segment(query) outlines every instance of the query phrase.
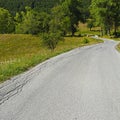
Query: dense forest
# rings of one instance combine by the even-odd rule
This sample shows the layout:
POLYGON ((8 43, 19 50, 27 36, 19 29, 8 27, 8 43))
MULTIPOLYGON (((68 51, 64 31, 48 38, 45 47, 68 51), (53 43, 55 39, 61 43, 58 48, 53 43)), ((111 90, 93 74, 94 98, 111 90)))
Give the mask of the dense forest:
POLYGON ((9 10, 12 14, 15 14, 16 12, 23 11, 25 10, 25 6, 28 6, 32 8, 33 9, 35 9, 39 11, 48 11, 53 7, 58 4, 61 4, 59 3, 63 1, 59 0, 0 0, 0 7, 2 7, 9 10))
MULTIPOLYGON (((57 40, 61 39, 61 36, 65 36, 67 33, 71 33, 73 37, 75 33, 78 29, 78 26, 79 22, 86 23, 86 21, 91 31, 92 26, 93 27, 100 27, 101 35, 115 35, 116 37, 120 36, 119 32, 120 20, 120 1, 114 0, 62 0, 12 0, 0 0, 0 33, 6 33, 35 34, 39 34, 44 33, 43 38, 46 41, 52 40, 54 37, 55 44, 57 44, 57 40)), ((53 48, 56 46, 52 46, 53 48)))

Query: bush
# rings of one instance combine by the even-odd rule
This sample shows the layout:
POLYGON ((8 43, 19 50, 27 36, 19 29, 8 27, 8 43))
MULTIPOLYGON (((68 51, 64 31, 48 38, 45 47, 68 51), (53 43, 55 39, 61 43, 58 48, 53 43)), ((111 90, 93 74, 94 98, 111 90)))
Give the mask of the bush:
POLYGON ((49 33, 44 33, 42 37, 43 41, 43 43, 47 46, 48 46, 49 49, 54 50, 55 49, 57 45, 60 40, 64 40, 63 37, 62 37, 60 32, 53 33, 51 32, 49 33))
POLYGON ((83 42, 85 44, 89 43, 89 41, 86 37, 85 39, 84 37, 83 42))

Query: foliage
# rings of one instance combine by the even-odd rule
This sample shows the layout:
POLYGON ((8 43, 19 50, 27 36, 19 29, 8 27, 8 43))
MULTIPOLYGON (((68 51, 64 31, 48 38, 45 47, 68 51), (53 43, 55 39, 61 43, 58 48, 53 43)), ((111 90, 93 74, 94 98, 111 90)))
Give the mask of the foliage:
POLYGON ((81 0, 65 0, 62 4, 63 7, 64 5, 64 9, 62 9, 66 11, 64 11, 66 15, 67 16, 68 16, 70 20, 70 28, 72 35, 73 37, 75 32, 76 32, 78 25, 79 21, 82 21, 83 23, 84 20, 81 8, 83 7, 81 7, 82 5, 81 0))
POLYGON ((11 15, 8 10, 1 8, 0 9, 0 33, 9 33, 13 32, 14 28, 14 23, 11 15))
POLYGON ((19 18, 20 15, 16 14, 16 17, 14 17, 19 19, 15 20, 19 23, 16 24, 16 33, 20 33, 31 34, 36 34, 38 30, 37 28, 38 22, 37 20, 36 22, 36 15, 34 11, 32 10, 31 9, 31 8, 26 7, 26 12, 23 12, 21 13, 22 17, 21 15, 22 19, 21 21, 19 18))
POLYGON ((16 33, 20 33, 31 34, 37 34, 41 32, 41 33, 43 32, 47 32, 49 28, 48 21, 49 23, 49 16, 48 14, 43 12, 39 13, 35 11, 28 7, 26 7, 26 12, 21 12, 16 14, 15 18, 16 22, 16 33))
POLYGON ((86 17, 88 16, 85 16, 89 14, 85 7, 83 7, 84 5, 89 6, 90 2, 90 0, 87 0, 86 2, 83 0, 49 0, 45 1, 41 0, 18 0, 20 1, 12 0, 7 2, 7 4, 3 3, 6 1, 0 0, 0 6, 8 9, 14 15, 15 15, 14 19, 15 23, 15 33, 35 34, 41 33, 45 33, 50 31, 56 31, 56 29, 59 29, 65 36, 70 30, 73 36, 76 31, 77 30, 79 21, 80 21, 84 22, 86 17), (25 7, 28 6, 30 7, 25 7), (9 3, 9 7, 8 5, 9 3), (54 30, 53 29, 54 27, 54 30))
POLYGON ((39 33, 43 33, 47 32, 48 34, 49 28, 50 15, 48 13, 44 12, 39 12, 41 13, 37 13, 37 17, 36 21, 38 21, 38 33, 41 32, 39 33))
POLYGON ((18 33, 33 34, 44 33, 53 32, 54 34, 54 31, 59 30, 64 36, 68 33, 69 35, 70 31, 73 37, 74 35, 78 29, 79 22, 85 23, 87 20, 88 26, 90 29, 90 31, 93 26, 97 27, 97 26, 101 28, 101 35, 105 34, 110 35, 113 32, 114 34, 114 36, 118 37, 119 36, 118 29, 120 25, 120 1, 114 0, 62 0, 18 0, 20 1, 12 0, 0 0, 0 7, 2 7, 0 13, 0 19, 1 17, 0 24, 0 33, 8 33, 13 32, 18 33), (114 33, 112 30, 113 29, 114 29, 114 33), (13 18, 14 15, 14 20, 13 18))
POLYGON ((66 34, 70 29, 70 18, 66 15, 65 10, 65 8, 61 5, 59 5, 57 6, 53 8, 52 7, 51 14, 51 19, 49 23, 50 31, 55 32, 59 30, 62 34, 62 35, 66 35, 66 34))
POLYGON ((90 12, 89 8, 91 4, 91 0, 81 0, 82 4, 82 6, 81 4, 83 18, 86 23, 86 20, 90 18, 90 12))
POLYGON ((60 40, 63 40, 63 37, 62 37, 60 32, 57 31, 56 33, 50 32, 52 33, 44 33, 43 37, 42 37, 44 44, 48 46, 48 48, 51 48, 49 49, 54 50, 55 49, 57 45, 60 40))
POLYGON ((116 35, 117 29, 118 25, 119 27, 120 19, 120 6, 119 8, 120 4, 120 1, 114 0, 92 0, 91 8, 91 12, 92 16, 96 21, 96 24, 100 26, 101 26, 103 33, 101 34, 110 34, 110 31, 113 26, 114 26, 114 31, 116 35))
POLYGON ((86 37, 85 39, 84 37, 83 42, 85 44, 89 43, 89 41, 86 37))
POLYGON ((68 25, 69 27, 68 23, 69 25, 69 20, 68 22, 69 18, 68 17, 64 15, 64 13, 62 9, 62 6, 59 5, 55 7, 51 10, 51 16, 49 20, 50 21, 46 21, 49 22, 45 24, 48 24, 48 28, 50 28, 46 31, 44 31, 42 39, 43 39, 43 43, 47 46, 52 50, 54 50, 56 47, 59 41, 63 39, 63 37, 61 36, 65 35, 65 34, 67 30, 68 25))
POLYGON ((2 7, 8 9, 14 16, 16 13, 17 12, 25 11, 25 7, 28 6, 35 10, 39 11, 40 12, 49 12, 51 8, 52 8, 57 4, 59 4, 61 0, 0 0, 0 7, 2 7))

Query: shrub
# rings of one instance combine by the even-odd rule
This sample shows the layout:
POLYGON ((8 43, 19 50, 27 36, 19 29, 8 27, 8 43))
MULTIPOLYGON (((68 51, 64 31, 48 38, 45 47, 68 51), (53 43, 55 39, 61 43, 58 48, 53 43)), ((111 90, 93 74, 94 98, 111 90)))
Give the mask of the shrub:
POLYGON ((51 32, 49 33, 44 33, 42 37, 43 41, 43 42, 47 47, 48 45, 48 49, 49 47, 52 51, 53 50, 55 49, 57 45, 60 40, 64 40, 63 37, 62 37, 60 32, 56 32, 56 33, 51 32))
POLYGON ((85 39, 84 37, 83 42, 85 44, 89 43, 89 41, 86 37, 85 39))

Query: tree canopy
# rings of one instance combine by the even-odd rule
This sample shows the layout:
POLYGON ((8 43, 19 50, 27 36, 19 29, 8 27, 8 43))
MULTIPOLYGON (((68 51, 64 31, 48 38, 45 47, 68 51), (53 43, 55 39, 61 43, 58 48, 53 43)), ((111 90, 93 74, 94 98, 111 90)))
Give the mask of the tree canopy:
POLYGON ((0 9, 0 33, 8 33, 13 31, 14 29, 14 22, 12 17, 8 10, 1 8, 0 9))
POLYGON ((61 0, 0 0, 0 7, 2 7, 9 10, 11 13, 15 15, 16 13, 17 12, 24 11, 26 6, 28 6, 32 8, 32 9, 36 9, 38 11, 42 11, 47 12, 45 11, 49 12, 50 9, 56 5, 60 3, 61 0))
POLYGON ((96 23, 96 25, 101 26, 101 27, 104 32, 104 34, 110 34, 110 30, 113 26, 114 28, 114 33, 117 34, 117 29, 120 24, 120 1, 116 0, 92 0, 91 6, 90 8, 92 17, 95 19, 96 23))
POLYGON ((0 13, 1 21, 0 19, 1 25, 1 29, 0 27, 2 33, 8 33, 12 32, 17 33, 36 34, 41 33, 49 33, 49 31, 58 31, 62 33, 64 35, 66 35, 66 33, 70 33, 70 31, 73 36, 77 30, 79 22, 84 22, 82 23, 88 22, 88 26, 91 31, 91 27, 96 26, 102 27, 101 28, 101 33, 104 34, 111 34, 111 30, 115 29, 114 30, 114 35, 118 36, 117 35, 118 33, 118 29, 120 25, 120 1, 116 0, 65 0, 0 0, 0 5, 1 9, 0 13), (6 15, 7 13, 7 17, 3 17, 6 15))

